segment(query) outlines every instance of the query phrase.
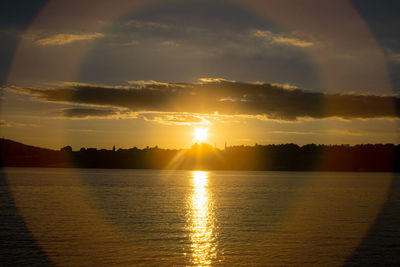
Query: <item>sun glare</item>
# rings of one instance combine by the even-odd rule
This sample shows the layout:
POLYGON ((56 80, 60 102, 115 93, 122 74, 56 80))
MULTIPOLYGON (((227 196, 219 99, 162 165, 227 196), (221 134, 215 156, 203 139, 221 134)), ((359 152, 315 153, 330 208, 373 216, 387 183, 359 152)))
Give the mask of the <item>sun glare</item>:
POLYGON ((207 129, 203 128, 195 128, 194 133, 195 141, 202 142, 206 141, 207 139, 207 129))

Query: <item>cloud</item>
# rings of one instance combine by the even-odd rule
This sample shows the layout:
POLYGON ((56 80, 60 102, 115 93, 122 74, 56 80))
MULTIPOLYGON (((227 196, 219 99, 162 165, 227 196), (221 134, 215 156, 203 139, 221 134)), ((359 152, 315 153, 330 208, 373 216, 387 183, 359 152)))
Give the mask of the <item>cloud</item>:
MULTIPOLYGON (((395 96, 379 95, 331 94, 303 90, 276 84, 236 82, 224 80, 203 79, 197 83, 160 83, 152 81, 132 83, 127 86, 105 86, 82 84, 75 84, 54 88, 35 88, 11 87, 5 88, 15 92, 24 93, 36 96, 39 100, 52 102, 125 109, 137 113, 160 113, 201 114, 235 115, 291 121, 304 118, 319 119, 334 117, 347 119, 358 118, 368 119, 373 118, 400 118, 400 98, 395 96)), ((87 111, 67 111, 73 115, 87 111)), ((105 113, 112 111, 98 111, 105 113)))
POLYGON ((16 127, 31 126, 36 126, 34 125, 28 125, 20 123, 8 122, 4 120, 0 120, 0 127, 16 127))
POLYGON ((0 120, 0 127, 7 127, 11 126, 11 124, 3 120, 0 120))
POLYGON ((171 47, 179 47, 180 45, 179 43, 171 40, 165 40, 167 41, 163 41, 159 44, 162 46, 171 47))
POLYGON ((124 43, 122 43, 122 46, 135 46, 139 44, 140 42, 136 40, 132 40, 124 43))
POLYGON ((86 34, 55 34, 48 37, 42 38, 35 41, 38 45, 43 46, 59 46, 69 44, 78 41, 91 40, 99 38, 104 37, 104 34, 100 33, 88 33, 86 34))
POLYGON ((294 46, 301 47, 308 47, 313 45, 313 43, 306 41, 301 40, 296 38, 292 38, 280 36, 275 36, 277 37, 273 37, 274 44, 275 43, 280 43, 294 46))
POLYGON ((390 49, 387 49, 386 52, 388 54, 388 58, 391 62, 396 63, 400 63, 400 53, 398 52, 396 52, 390 49))
POLYGON ((132 86, 143 88, 147 87, 148 88, 152 86, 168 86, 168 83, 161 82, 150 80, 137 80, 133 81, 128 81, 128 84, 132 86))
POLYGON ((140 29, 152 30, 161 29, 168 29, 172 26, 167 24, 153 21, 148 21, 142 20, 132 19, 123 23, 121 26, 129 29, 133 28, 140 29))
POLYGON ((210 121, 206 119, 199 115, 186 114, 172 113, 142 113, 137 116, 142 118, 147 121, 155 122, 167 125, 201 125, 210 124, 210 121))
POLYGON ((232 82, 236 82, 232 80, 228 80, 221 78, 200 78, 199 81, 201 82, 208 83, 212 83, 227 82, 225 81, 232 82))
POLYGON ((273 32, 266 30, 254 30, 252 31, 251 32, 251 36, 261 39, 269 43, 276 44, 280 44, 292 46, 299 47, 303 48, 312 46, 314 45, 312 42, 299 39, 299 38, 288 36, 273 33, 273 32))
POLYGON ((105 117, 114 116, 118 114, 115 110, 105 109, 101 109, 81 108, 68 108, 62 110, 63 116, 71 118, 79 118, 100 117, 105 117))
POLYGON ((289 90, 298 89, 299 89, 299 87, 295 85, 287 83, 269 83, 273 86, 281 87, 281 88, 289 90))

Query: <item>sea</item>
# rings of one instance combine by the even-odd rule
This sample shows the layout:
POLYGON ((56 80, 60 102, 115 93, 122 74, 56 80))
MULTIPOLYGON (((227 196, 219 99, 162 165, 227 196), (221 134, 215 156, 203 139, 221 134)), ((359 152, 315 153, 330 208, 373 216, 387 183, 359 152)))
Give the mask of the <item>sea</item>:
POLYGON ((400 266, 400 175, 391 173, 291 172, 150 170, 31 168, 2 168, 0 172, 0 266, 400 266))

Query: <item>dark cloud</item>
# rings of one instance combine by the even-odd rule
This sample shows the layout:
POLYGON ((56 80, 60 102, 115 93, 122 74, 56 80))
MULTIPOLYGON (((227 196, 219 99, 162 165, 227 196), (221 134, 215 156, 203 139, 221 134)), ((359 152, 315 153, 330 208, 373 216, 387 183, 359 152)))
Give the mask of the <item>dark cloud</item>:
POLYGON ((400 65, 398 60, 396 60, 396 55, 400 54, 400 34, 399 30, 400 24, 400 2, 396 0, 377 1, 371 0, 350 0, 353 5, 364 19, 382 47, 385 48, 384 51, 388 59, 388 65, 394 88, 396 92, 400 92, 400 65))
POLYGON ((40 9, 48 0, 39 0, 35 1, 27 0, 2 0, 0 6, 0 58, 2 59, 0 62, 0 84, 4 84, 8 69, 18 43, 20 38, 20 35, 29 25, 40 9))
MULTIPOLYGON (((156 21, 161 24, 175 25, 181 27, 189 25, 189 26, 199 28, 211 28, 230 29, 238 31, 256 26, 265 25, 266 21, 263 19, 251 13, 240 5, 234 4, 233 2, 208 0, 195 0, 193 1, 169 1, 159 5, 137 11, 136 11, 124 19, 134 19, 144 21, 156 21), (185 21, 185 25, 181 23, 185 21)), ((268 23, 272 26, 272 23, 268 23)))
POLYGON ((67 117, 76 118, 98 117, 106 117, 110 116, 117 115, 117 112, 113 110, 103 109, 99 109, 79 108, 67 108, 69 109, 64 109, 62 110, 63 116, 67 117))
POLYGON ((400 18, 399 14, 400 10, 400 2, 396 0, 377 1, 371 0, 352 0, 350 1, 360 14, 364 18, 368 24, 370 28, 381 43, 386 44, 391 41, 395 41, 399 45, 399 33, 398 29, 400 26, 400 18))
POLYGON ((201 77, 214 75, 237 80, 265 80, 277 82, 291 82, 306 88, 316 88, 318 84, 317 73, 306 49, 309 43, 283 28, 279 27, 239 5, 224 1, 198 0, 194 1, 168 1, 168 3, 148 7, 130 14, 113 23, 104 34, 104 38, 97 39, 92 48, 85 57, 77 77, 80 81, 115 84, 122 80, 135 79, 153 79, 167 81, 179 81, 192 82, 201 77), (254 36, 255 31, 269 32, 269 36, 254 36))
MULTIPOLYGON (((265 116, 272 119, 293 120, 300 118, 326 118, 330 117, 353 118, 369 118, 390 117, 395 118, 399 117, 400 98, 393 96, 343 94, 327 94, 297 89, 285 89, 285 85, 280 86, 263 83, 248 83, 214 79, 205 79, 200 83, 173 83, 141 82, 137 85, 126 86, 112 87, 79 84, 50 89, 22 88, 10 87, 9 90, 28 93, 36 96, 41 100, 76 104, 104 106, 128 109, 133 112, 172 112, 204 114, 239 115, 265 116)), ((76 117, 90 115, 94 116, 115 114, 110 110, 104 110, 68 109, 67 115, 76 117)))
POLYGON ((37 0, 33 1, 29 0, 4 0, 1 2, 0 17, 0 22, 1 28, 18 28, 23 29, 28 26, 33 19, 37 13, 45 4, 48 0, 37 0))

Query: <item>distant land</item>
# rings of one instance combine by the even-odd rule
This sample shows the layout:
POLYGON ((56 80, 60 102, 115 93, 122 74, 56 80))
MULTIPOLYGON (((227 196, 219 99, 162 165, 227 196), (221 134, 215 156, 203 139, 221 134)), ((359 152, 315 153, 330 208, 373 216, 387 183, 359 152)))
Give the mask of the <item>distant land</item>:
POLYGON ((83 168, 110 168, 133 169, 176 169, 199 170, 244 170, 267 171, 356 171, 379 172, 400 172, 400 145, 388 144, 338 145, 318 145, 312 144, 301 146, 294 144, 241 146, 231 146, 221 150, 213 147, 208 144, 195 144, 189 149, 174 150, 155 147, 149 147, 142 149, 136 148, 112 150, 89 148, 82 148, 78 151, 73 151, 69 145, 59 150, 55 150, 31 146, 3 138, 0 141, 0 167, 44 167, 83 168))

